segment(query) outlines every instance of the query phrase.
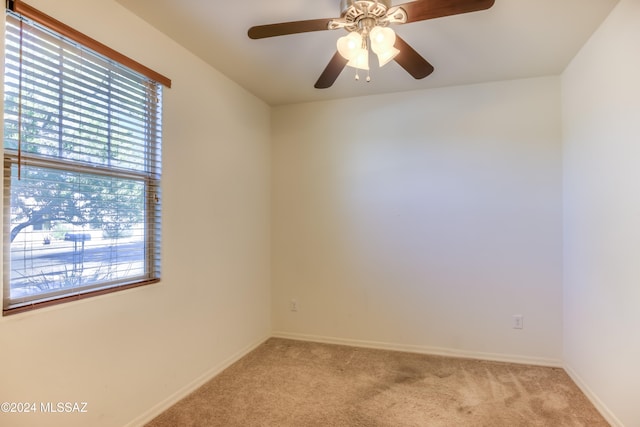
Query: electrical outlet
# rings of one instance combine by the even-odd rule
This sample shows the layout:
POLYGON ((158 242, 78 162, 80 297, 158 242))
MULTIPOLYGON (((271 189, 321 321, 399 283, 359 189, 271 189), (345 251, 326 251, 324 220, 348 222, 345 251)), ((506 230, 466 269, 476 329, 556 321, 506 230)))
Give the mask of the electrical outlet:
POLYGON ((298 303, 296 299, 291 299, 290 304, 290 311, 295 312, 299 311, 298 310, 298 303))
POLYGON ((513 318, 513 328, 516 329, 523 329, 523 316, 521 315, 514 315, 513 318))

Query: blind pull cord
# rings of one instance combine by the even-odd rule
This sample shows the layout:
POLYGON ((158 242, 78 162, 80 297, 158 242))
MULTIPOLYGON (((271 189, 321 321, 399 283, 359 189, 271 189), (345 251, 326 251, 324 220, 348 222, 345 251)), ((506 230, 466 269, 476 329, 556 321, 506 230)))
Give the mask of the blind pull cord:
POLYGON ((19 79, 18 102, 18 158, 17 162, 18 172, 18 180, 21 180, 22 154, 21 146, 22 144, 22 98, 23 76, 23 22, 24 21, 20 20, 20 37, 19 60, 19 79))

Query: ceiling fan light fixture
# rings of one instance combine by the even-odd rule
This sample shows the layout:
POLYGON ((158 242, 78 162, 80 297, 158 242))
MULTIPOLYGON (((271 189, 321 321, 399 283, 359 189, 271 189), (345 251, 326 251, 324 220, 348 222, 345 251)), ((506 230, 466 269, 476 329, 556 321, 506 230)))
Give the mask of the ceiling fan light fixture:
POLYGON ((346 59, 350 61, 355 57, 362 48, 362 36, 357 32, 351 32, 347 35, 339 38, 337 42, 337 48, 340 54, 346 59))
POLYGON ((390 28, 386 27, 375 26, 370 31, 369 35, 371 42, 371 47, 373 51, 377 54, 388 50, 394 46, 396 39, 396 35, 394 31, 390 28))
POLYGON ((391 48, 383 52, 377 53, 379 63, 379 67, 382 67, 394 59, 400 52, 399 50, 394 47, 391 47, 391 48))
POLYGON ((369 70, 369 53, 368 49, 364 48, 360 48, 355 55, 351 58, 347 64, 347 66, 362 70, 369 70))
POLYGON ((396 35, 392 28, 376 26, 370 30, 369 36, 371 43, 371 50, 378 55, 379 65, 381 68, 395 58, 400 52, 399 50, 394 47, 396 39, 396 35))

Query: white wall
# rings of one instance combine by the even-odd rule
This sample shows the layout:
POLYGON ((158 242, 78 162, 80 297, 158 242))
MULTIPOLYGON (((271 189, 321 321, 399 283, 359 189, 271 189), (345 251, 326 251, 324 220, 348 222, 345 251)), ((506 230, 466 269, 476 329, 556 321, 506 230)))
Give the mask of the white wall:
POLYGON ((0 414, 0 426, 121 426, 136 420, 141 423, 153 408, 157 409, 240 354, 270 335, 270 108, 111 0, 61 0, 28 0, 30 4, 173 79, 173 88, 165 90, 164 104, 163 247, 163 281, 159 284, 0 319, 0 401, 40 402, 77 401, 89 402, 87 415, 40 414, 14 415, 0 414))
POLYGON ((551 77, 279 107, 273 113, 272 289, 273 321, 275 334, 405 349, 554 364, 561 363, 562 232, 560 79, 551 77), (513 314, 524 314, 524 330, 512 330, 513 314), (297 298, 300 310, 291 313, 288 303, 297 298))
POLYGON ((564 319, 564 359, 568 370, 607 414, 613 425, 640 426, 640 408, 637 403, 640 392, 640 102, 640 0, 622 0, 609 17, 570 65, 563 76, 565 218, 564 223, 565 264, 564 319))

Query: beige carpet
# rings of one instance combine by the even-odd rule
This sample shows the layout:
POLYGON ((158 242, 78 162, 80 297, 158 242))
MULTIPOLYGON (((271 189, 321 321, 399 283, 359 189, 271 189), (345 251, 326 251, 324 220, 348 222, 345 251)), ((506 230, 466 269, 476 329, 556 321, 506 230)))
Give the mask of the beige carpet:
POLYGON ((584 426, 609 426, 562 369, 442 357, 277 339, 271 339, 149 423, 148 427, 219 426, 229 427, 272 426, 318 427, 341 426, 355 427, 408 426, 509 426, 584 426))

